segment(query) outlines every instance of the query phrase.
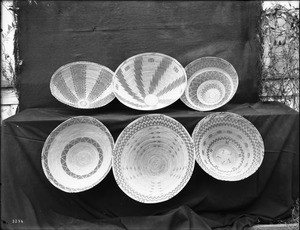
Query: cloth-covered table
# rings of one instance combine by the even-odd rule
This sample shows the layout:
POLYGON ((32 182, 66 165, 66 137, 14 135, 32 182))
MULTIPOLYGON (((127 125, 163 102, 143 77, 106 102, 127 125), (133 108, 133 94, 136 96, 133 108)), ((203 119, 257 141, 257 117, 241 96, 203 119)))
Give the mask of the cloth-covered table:
MULTIPOLYGON (((299 113, 280 103, 260 103, 228 104, 216 111, 226 111, 240 114, 253 123, 263 137, 265 148, 264 159, 260 168, 252 175, 244 180, 233 182, 218 181, 204 172, 196 162, 192 177, 183 190, 170 200, 155 204, 145 204, 137 202, 129 197, 117 186, 112 171, 96 186, 86 191, 79 193, 66 193, 56 188, 49 182, 44 174, 41 163, 41 153, 45 140, 54 128, 67 119, 74 116, 85 115, 94 117, 101 121, 111 132, 115 140, 126 125, 135 119, 150 112, 143 112, 129 109, 116 100, 112 103, 99 109, 84 111, 68 108, 29 108, 6 120, 2 123, 1 168, 1 224, 3 229, 173 229, 242 229, 247 226, 251 226, 258 222, 262 223, 285 217, 290 215, 293 200, 299 196, 299 113)), ((184 125, 190 134, 201 119, 212 112, 201 112, 188 109, 182 102, 178 101, 169 107, 155 111, 172 117, 184 125)))
POLYGON ((19 95, 19 105, 20 113, 2 122, 1 169, 1 228, 6 229, 128 229, 133 230, 154 229, 158 230, 217 229, 242 229, 258 222, 262 223, 289 216, 294 199, 299 197, 299 113, 279 103, 258 103, 258 80, 261 74, 261 43, 259 31, 259 23, 262 9, 260 1, 61 1, 40 1, 31 4, 27 1, 15 1, 18 22, 17 45, 16 53, 22 65, 18 67, 17 87, 19 95), (181 192, 168 201, 155 204, 142 204, 128 197, 117 185, 111 170, 100 184, 85 192, 70 194, 57 189, 47 179, 43 172, 41 162, 41 152, 46 138, 60 123, 73 116, 86 115, 99 119, 111 132, 115 140, 127 124, 144 114, 161 113, 172 117, 183 124, 191 135, 196 125, 204 116, 217 111, 228 111, 242 115, 254 124, 262 135, 265 145, 265 155, 262 165, 255 174, 241 181, 227 182, 217 180, 207 174, 196 164, 191 179, 181 192), (183 104, 180 100, 164 109, 146 112, 129 109, 116 100, 101 108, 89 111, 72 109, 56 100, 51 94, 49 86, 52 74, 62 65, 76 61, 89 61, 101 64, 114 71, 123 61, 132 56, 144 52, 159 52, 175 58, 184 66, 198 58, 208 56, 220 57, 230 62, 237 71, 239 78, 239 88, 230 103, 215 111, 205 112, 194 111, 183 104))

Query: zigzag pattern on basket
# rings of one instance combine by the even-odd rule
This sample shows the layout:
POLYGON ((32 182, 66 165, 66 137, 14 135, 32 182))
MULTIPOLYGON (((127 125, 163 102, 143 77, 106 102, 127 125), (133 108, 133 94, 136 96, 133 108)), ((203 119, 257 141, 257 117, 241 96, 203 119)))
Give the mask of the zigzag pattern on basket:
MULTIPOLYGON (((192 136, 194 141, 195 146, 196 162, 200 165, 202 169, 212 176, 219 179, 226 180, 240 180, 248 177, 254 173, 258 169, 262 162, 264 153, 264 147, 262 138, 260 134, 253 124, 244 118, 236 114, 231 113, 227 112, 221 112, 208 115, 197 124, 193 132, 192 136), (246 169, 246 170, 237 175, 233 175, 228 177, 213 171, 207 166, 208 162, 204 162, 202 159, 201 153, 203 154, 200 148, 202 145, 202 141, 205 135, 211 130, 220 129, 220 127, 226 127, 230 130, 224 129, 224 133, 228 133, 233 138, 239 139, 244 141, 244 147, 252 149, 252 156, 253 158, 251 164, 246 169), (243 140, 239 133, 243 134, 248 140, 243 140)), ((248 151, 248 159, 250 153, 248 151)))
POLYGON ((212 109, 217 108, 223 105, 228 101, 231 96, 233 90, 229 79, 223 75, 215 71, 209 71, 201 74, 201 77, 198 77, 191 80, 188 85, 189 86, 188 95, 190 95, 186 98, 190 99, 190 103, 191 103, 198 107, 201 107, 202 110, 208 110, 212 109), (213 79, 219 81, 224 87, 226 89, 221 101, 215 104, 211 105, 202 103, 199 99, 198 97, 197 90, 199 86, 203 83, 212 79, 212 75, 213 75, 213 79))
POLYGON ((87 178, 96 173, 97 171, 100 167, 103 160, 103 154, 102 150, 100 146, 94 139, 87 137, 80 137, 73 140, 65 146, 65 147, 62 153, 61 160, 62 167, 66 173, 70 176, 74 178, 81 179, 87 178), (99 158, 97 164, 95 168, 87 174, 82 175, 78 175, 70 170, 68 167, 67 162, 67 155, 69 151, 72 147, 81 142, 85 143, 89 143, 91 144, 97 149, 99 158))
MULTIPOLYGON (((121 69, 117 71, 118 79, 120 83, 123 88, 128 94, 129 95, 138 102, 143 103, 143 100, 134 92, 133 91, 127 82, 124 75, 122 70, 121 69)), ((117 89, 118 91, 118 88, 117 89)))
MULTIPOLYGON (((224 105, 231 100, 237 90, 238 86, 238 77, 237 73, 232 65, 227 61, 221 58, 213 57, 204 57, 195 60, 188 64, 185 68, 187 76, 187 80, 188 84, 185 90, 185 92, 181 97, 182 102, 191 108, 196 110, 203 111, 208 111, 216 109, 224 105), (203 95, 198 95, 198 89, 203 81, 202 80, 205 76, 207 81, 212 80, 216 78, 223 78, 223 83, 225 90, 226 95, 223 99, 213 104, 208 103, 206 104, 200 101, 198 97, 203 95), (226 83, 224 85, 224 79, 230 80, 230 84, 226 83), (211 74, 210 78, 206 76, 207 72, 211 74), (193 85, 191 83, 194 81, 193 85), (230 87, 227 86, 230 85, 230 87)), ((212 91, 211 90, 210 95, 211 96, 212 91)))
MULTIPOLYGON (((100 122, 96 119, 91 117, 83 116, 77 116, 79 117, 74 117, 69 119, 61 124, 53 130, 49 136, 47 138, 43 147, 42 152, 41 158, 43 170, 45 174, 45 175, 50 182, 58 188, 64 191, 73 193, 87 190, 93 187, 99 183, 106 175, 107 174, 104 175, 95 182, 87 186, 79 188, 73 188, 65 186, 57 181, 54 176, 53 176, 49 167, 48 160, 49 151, 52 144, 57 135, 65 129, 73 125, 80 124, 89 124, 98 127, 105 135, 108 138, 110 147, 112 150, 114 146, 114 141, 108 129, 100 122)), ((79 179, 81 178, 76 178, 79 179)))
POLYGON ((160 82, 162 78, 165 73, 170 66, 171 64, 171 60, 166 58, 163 58, 159 64, 159 65, 155 71, 155 72, 152 79, 151 78, 149 90, 149 94, 152 94, 154 91, 158 86, 159 80, 160 82))
POLYGON ((114 75, 114 91, 117 98, 124 104, 129 107, 140 110, 153 110, 163 108, 176 101, 183 94, 186 84, 186 75, 185 70, 178 61, 171 57, 163 54, 155 53, 143 53, 129 58, 119 65, 114 75))
MULTIPOLYGON (((246 137, 247 135, 251 142, 251 145, 256 147, 257 144, 252 140, 254 139, 250 137, 247 132, 251 132, 252 130, 253 129, 248 129, 248 127, 246 127, 247 130, 245 131, 246 137)), ((219 126, 219 124, 214 124, 209 127, 205 127, 205 125, 203 126, 202 124, 202 126, 204 130, 203 129, 203 134, 210 129, 214 128, 218 128, 219 126)), ((252 163, 250 167, 244 174, 249 173, 250 170, 254 163, 257 163, 256 158, 252 163)), ((240 127, 241 126, 237 125, 231 123, 227 125, 229 126, 229 127, 233 125, 235 128, 239 129, 240 127)), ((206 165, 202 163, 204 168, 207 168, 205 169, 209 170, 206 166, 206 165)), ((261 159, 260 160, 260 156, 258 156, 258 163, 259 163, 261 159)), ((229 118, 227 117, 221 119, 223 120, 223 121, 229 118)), ((196 144, 195 142, 197 148, 198 144, 198 143, 196 144)), ((202 136, 198 137, 201 138, 202 138, 202 136)), ((196 153, 197 155, 197 151, 196 149, 196 153)), ((254 155, 255 157, 257 156, 255 155, 254 155)), ((256 137, 255 135, 254 138, 256 137)), ((253 151, 256 152, 258 151, 253 151)), ((198 140, 200 140, 199 138, 198 140)))
POLYGON ((203 89, 201 93, 200 91, 200 98, 205 98, 205 93, 210 90, 215 89, 219 92, 220 95, 219 96, 221 97, 216 99, 214 99, 214 103, 217 99, 218 100, 221 98, 224 98, 224 95, 221 94, 223 94, 222 89, 223 88, 219 86, 221 85, 217 85, 213 83, 208 83, 203 89))
POLYGON ((205 58, 200 58, 190 63, 186 66, 186 70, 188 78, 191 76, 200 69, 210 68, 212 67, 217 68, 226 72, 231 76, 233 76, 232 81, 233 79, 234 86, 238 87, 238 77, 236 72, 233 66, 227 61, 221 58, 213 57, 203 57, 205 58))
POLYGON ((97 108, 103 106, 107 104, 114 99, 114 95, 112 86, 112 82, 113 72, 106 67, 98 64, 90 62, 81 61, 67 64, 59 68, 52 76, 50 83, 50 89, 53 96, 58 100, 63 103, 76 108, 88 109, 93 108, 97 108))
MULTIPOLYGON (((119 136, 117 141, 115 147, 113 154, 113 170, 116 181, 119 186, 127 195, 136 200, 145 203, 152 203, 161 202, 169 199, 177 194, 186 184, 190 178, 192 174, 194 167, 194 146, 188 133, 185 129, 180 123, 175 120, 163 115, 152 114, 144 116, 136 120, 126 127, 119 136), (175 168, 173 174, 172 172, 172 177, 178 177, 178 172, 184 170, 184 176, 182 176, 179 184, 171 191, 163 194, 163 190, 161 195, 155 195, 153 196, 142 194, 133 189, 127 181, 125 177, 124 173, 127 169, 123 167, 122 158, 122 154, 125 146, 128 146, 128 142, 132 137, 135 133, 148 127, 160 128, 158 127, 161 126, 166 127, 175 132, 184 144, 187 149, 188 157, 188 162, 186 167, 175 168)), ((139 169, 137 169, 137 177, 139 177, 139 169)), ((156 187, 162 189, 158 183, 156 187)), ((153 183, 152 187, 155 186, 153 183)), ((155 131, 152 133, 155 134, 155 131)))
MULTIPOLYGON (((160 91, 157 94, 157 96, 161 96, 171 91, 171 90, 176 88, 180 86, 185 83, 186 79, 186 78, 184 75, 174 81, 170 84, 165 87, 160 91)), ((162 100, 164 100, 163 98, 162 100)))
MULTIPOLYGON (((210 127, 202 127, 204 128, 203 132, 209 131, 210 129, 217 128, 221 125, 218 124, 213 124, 215 125, 211 125, 210 127)), ((252 146, 256 146, 256 145, 251 137, 246 133, 245 134, 249 139, 251 143, 252 146)), ((222 125, 227 126, 227 124, 230 128, 230 125, 234 125, 231 123, 225 123, 225 121, 222 125)), ((237 125, 232 126, 235 128, 239 129, 241 128, 237 125)), ((246 127, 247 130, 245 131, 252 131, 250 130, 246 127)), ((255 161, 251 163, 253 164, 252 165, 256 162, 255 161)), ((200 138, 204 137, 202 136, 198 137, 200 138)), ((204 133, 203 134, 204 136, 204 133)), ((259 159, 260 161, 260 158, 259 159)))

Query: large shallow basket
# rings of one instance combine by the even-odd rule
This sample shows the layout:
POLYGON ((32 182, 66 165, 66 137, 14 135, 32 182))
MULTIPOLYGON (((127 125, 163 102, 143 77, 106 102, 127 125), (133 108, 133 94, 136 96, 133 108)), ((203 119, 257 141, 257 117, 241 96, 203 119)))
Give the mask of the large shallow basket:
POLYGON ((194 141, 195 147, 196 160, 197 162, 205 172, 217 179, 227 181, 236 181, 244 179, 255 173, 262 163, 264 155, 264 147, 263 140, 259 132, 251 122, 237 114, 226 112, 217 112, 209 115, 202 119, 196 126, 192 135, 194 141))
POLYGON ((85 109, 89 109, 101 107, 107 104, 113 100, 115 96, 113 92, 112 83, 113 72, 108 68, 97 63, 82 61, 67 64, 59 68, 52 76, 50 83, 50 89, 53 96, 59 101, 63 103, 76 108, 85 109))
POLYGON ((180 192, 188 182, 193 172, 195 162, 194 149, 192 138, 183 126, 177 121, 170 117, 159 114, 153 114, 141 117, 132 122, 125 128, 117 139, 113 155, 113 173, 118 185, 128 196, 137 201, 145 203, 156 203, 165 201, 171 198, 180 192))
POLYGON ((117 98, 125 105, 131 108, 139 110, 154 110, 166 107, 179 99, 184 92, 186 86, 187 80, 185 69, 182 66, 178 61, 171 57, 160 53, 141 53, 126 60, 116 69, 113 81, 114 91, 117 98))
POLYGON ((193 109, 201 111, 208 111, 216 109, 224 105, 231 100, 237 90, 238 86, 238 76, 236 71, 232 65, 227 61, 221 58, 213 57, 204 57, 195 60, 189 64, 185 67, 187 75, 187 86, 184 93, 180 99, 188 106, 193 109))
POLYGON ((42 155, 41 159, 44 172, 49 181, 56 187, 66 192, 73 193, 87 190, 101 182, 104 178, 111 168, 112 154, 114 141, 109 131, 101 122, 94 118, 86 116, 80 116, 66 120, 53 130, 46 140, 42 151, 42 155))

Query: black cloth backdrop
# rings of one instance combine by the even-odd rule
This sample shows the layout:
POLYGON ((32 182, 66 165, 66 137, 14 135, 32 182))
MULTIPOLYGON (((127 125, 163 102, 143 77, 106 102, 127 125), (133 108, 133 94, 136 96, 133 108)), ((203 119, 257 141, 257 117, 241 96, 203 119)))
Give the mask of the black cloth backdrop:
MULTIPOLYGON (((43 109, 39 108, 27 109, 3 122, 2 139, 1 177, 2 181, 2 228, 7 229, 131 229, 164 229, 168 230, 211 229, 240 229, 255 224, 258 220, 262 223, 286 217, 291 214, 291 207, 295 198, 299 197, 299 113, 282 104, 274 103, 234 104, 227 104, 224 108, 216 110, 233 112, 243 116, 255 125, 263 137, 265 148, 264 159, 261 166, 256 173, 241 181, 232 182, 218 181, 204 172, 197 163, 190 181, 176 196, 165 202, 154 204, 145 204, 137 202, 126 195, 116 184, 112 171, 96 186, 84 192, 72 194, 63 192, 52 185, 45 176, 41 164, 41 153, 44 142, 53 129, 62 122, 69 118, 79 115, 78 111, 68 111, 62 108, 43 109), (15 224, 11 222, 16 219, 20 219, 24 223, 15 224)), ((92 116, 103 122, 112 134, 115 140, 126 125, 142 115, 150 113, 132 110, 119 103, 118 109, 114 109, 113 105, 107 105, 111 112, 81 111, 80 115, 92 116)), ((198 121, 212 112, 202 112, 178 108, 176 104, 159 111, 172 117, 184 125, 191 134, 198 121)))
POLYGON ((145 1, 141 2, 135 1, 40 1, 31 4, 27 1, 17 1, 19 26, 18 37, 19 54, 22 62, 17 84, 20 96, 20 113, 4 121, 1 130, 1 229, 158 229, 171 230, 204 229, 241 229, 259 222, 263 223, 290 215, 293 200, 299 196, 299 113, 279 103, 257 103, 257 79, 260 75, 259 43, 256 39, 256 31, 262 6, 256 1, 241 2, 237 1, 145 1), (148 113, 162 113, 174 118, 183 124, 191 134, 198 121, 211 112, 201 112, 190 109, 179 100, 166 108, 155 111, 142 112, 125 107, 116 99, 104 107, 92 110, 80 110, 69 107, 59 102, 51 95, 49 87, 50 79, 55 70, 66 63, 82 60, 96 62, 115 70, 120 63, 130 56, 143 52, 160 52, 174 57, 184 66, 195 59, 204 56, 215 56, 223 58, 231 62, 238 72, 240 82, 238 90, 231 102, 216 111, 228 111, 240 114, 253 123, 262 135, 265 145, 265 157, 259 170, 250 177, 238 182, 226 182, 217 180, 208 175, 196 164, 192 177, 183 190, 172 199, 158 204, 143 204, 135 201, 125 195, 118 187, 111 171, 100 184, 87 191, 73 194, 66 193, 54 187, 44 175, 41 164, 41 153, 44 142, 53 129, 62 122, 73 116, 86 115, 95 117, 107 126, 115 140, 126 125, 138 117, 148 113))
POLYGON ((157 52, 169 55, 176 59, 184 66, 196 59, 205 56, 215 56, 223 58, 231 63, 236 69, 239 76, 240 82, 236 95, 231 101, 235 103, 252 102, 257 102, 257 78, 260 74, 259 44, 256 32, 262 5, 258 1, 151 1, 40 1, 36 4, 30 4, 26 1, 18 1, 18 13, 19 31, 18 35, 19 55, 22 63, 18 80, 18 87, 20 95, 20 109, 43 107, 66 107, 51 95, 49 85, 52 74, 62 65, 75 61, 91 61, 104 65, 114 71, 126 59, 134 55, 145 52, 157 52))

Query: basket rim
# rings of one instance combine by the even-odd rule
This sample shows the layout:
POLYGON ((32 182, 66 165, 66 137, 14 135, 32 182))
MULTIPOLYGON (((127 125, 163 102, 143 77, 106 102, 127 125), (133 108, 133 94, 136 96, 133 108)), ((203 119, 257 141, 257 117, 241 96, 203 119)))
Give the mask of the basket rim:
MULTIPOLYGON (((230 92, 229 97, 225 100, 224 101, 222 100, 214 105, 207 105, 211 107, 212 108, 204 108, 200 106, 195 105, 190 99, 191 98, 186 95, 189 95, 191 82, 197 77, 195 75, 195 77, 188 79, 187 85, 184 94, 186 99, 189 104, 194 106, 196 110, 203 111, 209 111, 214 110, 223 106, 229 102, 233 97, 236 91, 235 90, 233 86, 232 79, 228 79, 232 84, 232 90, 230 92)), ((228 91, 226 87, 225 86, 225 91, 228 91)), ((211 79, 214 80, 216 79, 211 79)), ((205 70, 204 72, 206 72, 205 70)))
MULTIPOLYGON (((239 77, 237 72, 234 66, 228 61, 220 57, 212 56, 203 56, 205 57, 201 57, 196 59, 189 63, 185 66, 185 70, 187 70, 191 66, 195 64, 195 63, 205 59, 210 59, 220 61, 227 64, 227 65, 231 67, 235 74, 236 75, 237 83, 235 91, 237 91, 240 81, 239 83, 239 77)), ((229 73, 228 75, 232 78, 232 77, 229 73)), ((189 76, 186 77, 190 78, 189 76)))
MULTIPOLYGON (((195 110, 202 111, 211 111, 219 108, 225 105, 226 104, 233 98, 237 91, 239 84, 239 78, 236 70, 232 64, 228 61, 220 57, 212 56, 205 56, 196 59, 187 64, 185 67, 187 78, 187 83, 186 88, 182 96, 185 95, 186 101, 181 99, 182 102, 189 107, 195 110), (188 77, 188 72, 187 70, 197 63, 201 61, 202 60, 206 60, 208 59, 216 61, 219 61, 226 64, 227 65, 232 69, 235 74, 236 78, 236 85, 233 84, 233 88, 230 96, 229 98, 219 105, 212 108, 203 109, 202 107, 197 106, 192 103, 186 95, 188 90, 188 88, 190 85, 192 75, 188 77)), ((229 78, 230 77, 229 81, 233 81, 234 77, 228 73, 229 78)), ((199 72, 202 69, 198 69, 195 73, 199 72)), ((225 73, 226 71, 222 69, 225 73)), ((205 72, 207 71, 202 71, 205 72)))
POLYGON ((200 57, 188 63, 185 67, 186 69, 189 68, 190 68, 190 66, 195 64, 195 63, 200 61, 202 60, 209 59, 219 61, 225 63, 232 68, 232 71, 233 69, 235 73, 236 71, 236 75, 238 75, 236 70, 232 64, 230 62, 223 58, 215 56, 202 56, 204 57, 200 57))
POLYGON ((44 143, 41 153, 41 163, 43 170, 45 176, 52 185, 61 190, 68 193, 76 193, 85 191, 99 184, 107 175, 110 171, 112 167, 112 159, 114 146, 115 142, 113 137, 109 130, 102 122, 95 118, 90 116, 76 116, 67 119, 59 124, 59 125, 55 127, 47 137, 44 143), (107 169, 103 175, 93 184, 88 186, 84 189, 77 189, 77 191, 71 191, 63 188, 62 189, 63 185, 61 187, 57 185, 49 178, 50 176, 46 171, 43 158, 44 153, 46 150, 47 143, 53 138, 54 140, 54 133, 58 132, 61 128, 61 127, 67 123, 71 122, 72 120, 76 120, 78 119, 88 119, 98 123, 107 135, 107 136, 110 141, 111 152, 110 157, 109 166, 108 164, 107 169))
POLYGON ((149 114, 143 115, 135 119, 128 124, 122 131, 119 135, 115 143, 112 160, 112 169, 115 180, 119 187, 127 196, 136 201, 143 203, 152 204, 164 202, 172 198, 177 195, 180 191, 182 191, 191 178, 194 170, 195 164, 195 157, 196 157, 195 153, 194 142, 191 136, 187 130, 180 122, 173 118, 169 116, 163 114, 157 113, 152 113, 154 114, 149 114), (127 129, 131 127, 134 123, 140 122, 144 117, 158 117, 160 116, 179 124, 183 131, 187 134, 188 140, 192 147, 191 150, 193 152, 187 152, 186 156, 188 157, 192 154, 191 171, 191 175, 187 174, 188 178, 183 185, 177 192, 171 196, 170 196, 165 199, 154 201, 146 201, 146 199, 143 200, 136 196, 134 196, 123 187, 122 183, 119 182, 116 171, 116 149, 120 142, 123 137, 123 136, 127 129))
POLYGON ((206 116, 201 120, 198 122, 194 129, 192 133, 192 137, 195 145, 195 159, 197 163, 201 168, 203 170, 209 175, 214 178, 223 181, 232 181, 232 182, 236 181, 240 181, 249 177, 255 173, 260 167, 262 164, 264 158, 265 152, 265 147, 263 139, 259 131, 252 122, 251 122, 247 119, 241 115, 236 113, 230 112, 215 112, 206 116), (261 153, 261 160, 252 171, 247 174, 242 176, 237 175, 232 177, 232 178, 228 177, 224 177, 217 173, 212 173, 210 172, 212 171, 202 165, 206 166, 208 164, 206 164, 200 159, 198 157, 199 154, 196 153, 196 143, 195 138, 196 132, 199 132, 200 127, 205 123, 204 119, 207 119, 213 116, 217 117, 223 115, 230 115, 232 118, 241 120, 249 126, 254 130, 256 130, 256 135, 259 140, 262 147, 259 152, 260 155, 261 153))
MULTIPOLYGON (((172 104, 168 104, 162 107, 154 108, 138 108, 130 103, 127 102, 122 99, 117 93, 115 88, 115 84, 117 77, 117 72, 125 65, 129 62, 133 60, 138 57, 150 55, 154 55, 160 57, 165 57, 172 60, 182 71, 183 73, 185 85, 184 88, 185 89, 187 84, 187 75, 186 71, 184 67, 178 60, 173 57, 169 55, 157 52, 143 52, 145 53, 141 53, 131 56, 122 62, 116 69, 113 75, 112 79, 113 91, 116 98, 123 104, 128 107, 136 110, 145 111, 152 111, 161 109, 166 107, 172 104)), ((185 90, 184 89, 182 93, 178 98, 172 102, 174 103, 184 94, 185 90)))
MULTIPOLYGON (((131 60, 141 56, 153 55, 161 57, 165 57, 170 59, 176 63, 178 65, 184 69, 185 69, 179 61, 173 57, 169 55, 157 52, 146 52, 142 53, 136 54, 132 56, 131 56, 126 59, 120 64, 119 65, 116 69, 114 73, 114 77, 113 75, 114 78, 118 70, 128 62, 131 61, 131 60)), ((186 77, 186 74, 185 75, 186 77)))
POLYGON ((52 74, 50 82, 51 81, 53 77, 54 78, 56 74, 65 69, 69 67, 70 66, 76 65, 79 64, 83 64, 93 66, 99 67, 99 69, 104 69, 111 73, 113 76, 114 72, 111 69, 106 66, 103 65, 95 62, 87 61, 76 61, 74 62, 70 62, 65 64, 61 66, 57 69, 56 69, 54 73, 52 74))
POLYGON ((51 95, 55 97, 58 101, 64 104, 72 107, 78 109, 83 109, 85 110, 99 108, 104 106, 111 102, 115 97, 115 95, 113 91, 113 76, 114 72, 109 68, 106 66, 102 65, 98 63, 87 61, 74 61, 76 62, 71 62, 63 65, 58 68, 52 75, 50 81, 50 89, 51 95), (54 80, 57 74, 63 70, 64 70, 71 66, 77 65, 78 64, 83 64, 87 65, 94 66, 98 67, 100 69, 104 69, 110 73, 112 78, 111 83, 112 88, 112 92, 108 95, 113 95, 112 99, 107 103, 101 106, 82 107, 79 107, 60 98, 56 96, 54 88, 55 87, 53 83, 54 80))

